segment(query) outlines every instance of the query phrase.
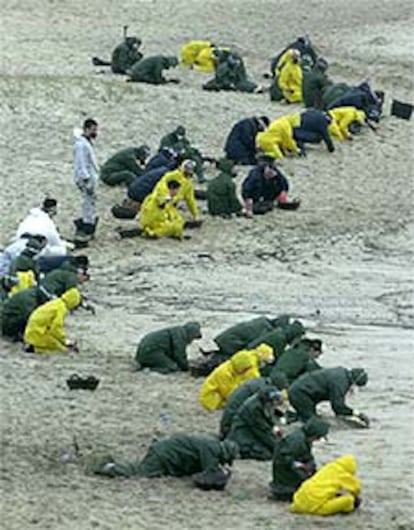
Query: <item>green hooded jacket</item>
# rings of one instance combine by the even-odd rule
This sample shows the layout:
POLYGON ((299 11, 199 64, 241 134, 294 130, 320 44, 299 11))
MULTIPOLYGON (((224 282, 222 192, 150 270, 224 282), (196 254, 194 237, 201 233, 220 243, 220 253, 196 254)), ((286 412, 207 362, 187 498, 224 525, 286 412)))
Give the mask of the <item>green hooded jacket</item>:
POLYGON ((127 72, 134 64, 142 59, 143 55, 139 50, 129 46, 128 42, 124 40, 124 41, 117 46, 113 51, 111 61, 111 66, 113 73, 118 74, 126 74, 127 72))
POLYGON ((272 320, 266 317, 262 316, 248 321, 242 322, 234 325, 224 331, 215 337, 214 341, 219 348, 221 353, 227 358, 231 357, 235 353, 249 346, 248 345, 257 338, 273 329, 272 320))
POLYGON ((78 286, 77 265, 71 261, 65 261, 63 264, 46 274, 44 278, 40 282, 40 286, 44 288, 48 292, 58 297, 59 297, 66 291, 71 288, 78 286))
POLYGON ((128 477, 136 475, 149 478, 165 476, 189 476, 202 471, 216 470, 221 465, 232 462, 238 455, 238 448, 236 444, 228 441, 221 442, 214 438, 196 435, 175 435, 168 438, 153 442, 149 448, 146 455, 141 462, 116 463, 110 474, 114 476, 124 476, 128 477))
POLYGON ((136 82, 143 82, 153 84, 163 84, 168 81, 163 77, 163 70, 178 66, 178 62, 177 57, 158 55, 145 58, 135 63, 129 71, 130 80, 136 82))
MULTIPOLYGON (((120 150, 106 161, 101 168, 100 177, 102 181, 109 185, 113 185, 114 175, 115 174, 122 172, 127 172, 131 174, 130 183, 137 176, 143 175, 144 167, 137 163, 137 158, 139 159, 143 157, 143 153, 145 146, 141 146, 139 147, 131 147, 120 150)), ((115 179, 118 184, 118 180, 115 175, 115 179)))
POLYGON ((211 215, 229 215, 240 212, 242 208, 236 194, 236 188, 233 175, 230 173, 235 164, 230 160, 222 159, 217 165, 218 169, 221 171, 217 177, 208 182, 207 193, 207 200, 208 210, 211 215))
POLYGON ((189 322, 182 326, 177 326, 152 332, 142 338, 138 346, 135 358, 139 365, 143 368, 147 367, 155 371, 162 373, 167 373, 188 370, 188 362, 186 348, 194 339, 201 338, 201 334, 200 325, 196 322, 189 322))
POLYGON ((306 342, 302 341, 300 343, 284 351, 277 359, 273 369, 274 371, 281 372, 285 374, 290 384, 301 375, 308 372, 321 369, 321 367, 309 353, 311 345, 306 342))
POLYGON ((276 443, 273 458, 273 478, 271 486, 280 486, 291 487, 294 491, 299 487, 302 482, 308 478, 312 472, 316 470, 316 466, 312 452, 312 437, 324 437, 328 431, 328 425, 317 418, 312 418, 302 427, 297 429, 280 439, 276 443), (309 464, 310 471, 308 472, 297 467, 297 463, 309 464))
POLYGON ((319 67, 315 66, 310 70, 303 69, 302 91, 304 104, 306 108, 322 109, 322 96, 324 92, 331 83, 325 71, 322 71, 319 67))
POLYGON ((241 406, 233 419, 230 432, 226 439, 237 443, 239 447, 241 458, 245 459, 266 460, 272 459, 273 454, 276 442, 276 438, 272 430, 276 422, 276 417, 270 403, 265 403, 261 397, 261 393, 276 388, 272 387, 267 388, 265 387, 247 399, 241 406))
POLYGON ((50 298, 37 286, 19 292, 4 301, 1 308, 2 314, 1 324, 2 326, 2 335, 12 338, 18 337, 23 333, 31 313, 40 305, 46 302, 50 298))

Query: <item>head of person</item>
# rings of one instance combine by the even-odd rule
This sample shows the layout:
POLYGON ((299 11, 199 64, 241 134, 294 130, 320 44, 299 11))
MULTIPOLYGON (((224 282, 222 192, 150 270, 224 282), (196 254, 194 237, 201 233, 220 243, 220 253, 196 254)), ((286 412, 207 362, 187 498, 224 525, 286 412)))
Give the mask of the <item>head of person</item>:
POLYGON ((265 343, 260 343, 255 349, 256 354, 259 361, 268 364, 272 363, 275 359, 274 355, 274 351, 272 347, 265 343))
POLYGON ((353 455, 349 454, 341 457, 335 460, 335 463, 344 469, 344 470, 353 475, 356 473, 357 469, 357 463, 356 459, 353 455))
POLYGON ((266 116, 261 116, 257 117, 255 116, 254 118, 257 125, 258 132, 259 131, 263 131, 268 127, 270 123, 270 119, 266 116))
POLYGON ((277 172, 274 166, 270 164, 265 164, 264 167, 263 172, 263 176, 265 179, 266 180, 271 180, 276 178, 277 174, 277 172))
POLYGON ((169 192, 170 197, 174 197, 178 192, 180 187, 180 183, 176 180, 170 180, 167 185, 169 192))
POLYGON ((62 294, 61 298, 62 300, 65 304, 68 310, 73 310, 75 309, 81 304, 82 300, 81 295, 78 289, 76 288, 70 288, 62 294))
POLYGON ((232 441, 226 441, 228 440, 220 442, 221 452, 219 458, 220 464, 227 464, 231 466, 234 460, 238 458, 240 455, 239 447, 237 443, 232 441))
POLYGON ((319 57, 316 61, 315 66, 317 69, 323 72, 325 72, 328 68, 328 63, 326 59, 322 57, 319 57))
POLYGON ((167 56, 165 60, 165 66, 167 69, 171 68, 175 68, 179 63, 179 61, 177 57, 175 56, 167 56))
POLYGON ((87 256, 85 255, 78 255, 73 258, 77 273, 77 280, 79 284, 80 284, 84 283, 90 279, 90 276, 88 270, 89 264, 89 260, 87 256))
POLYGON ((46 197, 43 202, 42 205, 41 209, 46 213, 52 218, 53 217, 57 214, 57 200, 49 197, 46 197))
POLYGON ((274 408, 283 405, 284 399, 282 394, 277 388, 273 387, 265 387, 258 391, 258 396, 261 402, 265 404, 270 404, 274 408))
POLYGON ((199 323, 195 321, 191 321, 184 324, 184 328, 187 335, 188 341, 191 342, 197 339, 201 339, 202 337, 201 327, 199 323))
POLYGON ((313 416, 306 422, 302 428, 308 441, 312 442, 320 439, 325 437, 328 433, 329 429, 329 425, 325 422, 316 416, 313 416))
POLYGON ((366 385, 368 381, 368 375, 366 371, 364 369, 360 368, 352 368, 350 371, 350 376, 351 384, 354 385, 361 387, 366 385))
POLYGON ((38 255, 46 245, 47 241, 47 238, 43 236, 37 235, 39 236, 34 236, 29 238, 27 242, 26 246, 24 250, 24 254, 31 257, 34 257, 38 255))
POLYGON ((141 39, 138 38, 133 36, 129 36, 131 37, 126 37, 125 41, 128 47, 133 50, 138 50, 142 43, 141 39))
POLYGON ((98 124, 96 120, 92 118, 89 118, 84 121, 83 126, 83 134, 86 138, 90 139, 94 139, 97 137, 98 133, 98 124))
POLYGON ((216 167, 219 171, 232 175, 233 177, 237 176, 237 169, 235 164, 234 161, 230 160, 226 158, 220 158, 216 163, 216 167))
POLYGON ((184 126, 180 125, 174 131, 175 136, 180 140, 184 139, 186 135, 186 130, 184 126))
POLYGON ((300 51, 294 48, 293 48, 289 50, 289 55, 293 63, 295 64, 299 63, 301 58, 301 54, 300 51))
POLYGON ((314 359, 318 358, 322 353, 322 341, 319 339, 313 339, 305 338, 300 341, 300 344, 304 345, 307 349, 308 350, 308 354, 314 359))
POLYGON ((145 164, 147 160, 150 156, 151 154, 151 150, 149 146, 145 144, 143 144, 136 149, 136 155, 135 155, 138 162, 142 164, 145 164))
POLYGON ((300 63, 303 70, 311 71, 309 70, 311 70, 313 66, 313 62, 312 57, 308 54, 302 54, 301 57, 300 63))
POLYGON ((193 160, 187 159, 182 162, 182 163, 180 167, 184 175, 188 178, 192 178, 195 172, 196 163, 193 160))
POLYGON ((288 343, 291 343, 305 334, 305 329, 302 323, 298 320, 294 320, 293 322, 289 324, 284 328, 285 338, 288 343))

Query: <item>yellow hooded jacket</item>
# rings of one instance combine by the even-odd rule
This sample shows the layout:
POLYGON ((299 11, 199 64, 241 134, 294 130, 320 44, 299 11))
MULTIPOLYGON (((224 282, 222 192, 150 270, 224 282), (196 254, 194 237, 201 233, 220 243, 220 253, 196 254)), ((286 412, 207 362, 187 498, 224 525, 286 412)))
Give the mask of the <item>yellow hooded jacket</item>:
POLYGON ((30 316, 24 334, 24 342, 34 347, 36 353, 60 352, 67 351, 66 341, 66 337, 64 329, 64 321, 68 311, 76 308, 81 302, 81 296, 77 288, 71 288, 64 293, 61 297, 50 301, 37 308, 30 316))
POLYGON ((194 68, 201 72, 213 72, 215 68, 214 54, 214 48, 210 41, 196 40, 192 40, 184 45, 181 50, 181 64, 188 67, 194 66, 194 68))
POLYGON ((282 117, 273 121, 265 131, 261 132, 256 135, 256 147, 261 150, 268 156, 278 159, 284 157, 283 150, 287 150, 299 154, 300 151, 293 137, 293 128, 290 120, 286 117, 282 117))
POLYGON ((364 125, 366 116, 365 112, 354 107, 347 106, 349 107, 339 107, 328 111, 328 113, 333 119, 328 128, 329 131, 332 136, 340 140, 345 140, 351 136, 348 130, 349 125, 355 121, 364 125))
POLYGON ((184 220, 178 211, 175 205, 171 199, 163 193, 163 189, 155 189, 151 194, 146 197, 141 208, 140 217, 140 225, 147 235, 154 235, 158 237, 181 237, 184 230, 184 220))
POLYGON ((249 379, 260 377, 259 366, 259 361, 270 362, 274 361, 273 349, 269 346, 265 344, 261 344, 253 350, 242 350, 233 355, 229 360, 221 364, 207 377, 202 386, 199 395, 199 400, 204 409, 211 411, 217 410, 225 406, 227 398, 236 388, 249 379))
MULTIPOLYGON (((302 84, 303 78, 302 69, 299 62, 295 63, 292 54, 292 50, 288 50, 281 58, 278 63, 281 65, 280 71, 277 78, 279 87, 281 90, 285 99, 290 103, 303 102, 302 91, 302 84), (284 57, 283 63, 281 62, 284 57)), ((278 67, 276 69, 278 72, 278 67)))
POLYGON ((35 273, 31 270, 26 271, 18 271, 15 275, 18 279, 18 283, 11 288, 9 292, 9 297, 21 291, 33 287, 36 283, 35 273))
POLYGON ((185 176, 184 172, 183 172, 181 168, 165 173, 154 189, 153 192, 159 196, 164 196, 165 197, 169 195, 168 182, 175 180, 181 185, 177 193, 170 203, 176 205, 181 201, 185 201, 193 217, 195 218, 199 216, 199 209, 195 198, 193 185, 191 179, 185 176))
POLYGON ((291 511, 297 513, 303 513, 319 515, 332 515, 336 513, 348 512, 352 512, 355 507, 354 503, 355 497, 360 494, 361 488, 360 480, 355 476, 357 466, 355 457, 352 455, 346 455, 324 466, 308 480, 304 481, 294 495, 291 511))

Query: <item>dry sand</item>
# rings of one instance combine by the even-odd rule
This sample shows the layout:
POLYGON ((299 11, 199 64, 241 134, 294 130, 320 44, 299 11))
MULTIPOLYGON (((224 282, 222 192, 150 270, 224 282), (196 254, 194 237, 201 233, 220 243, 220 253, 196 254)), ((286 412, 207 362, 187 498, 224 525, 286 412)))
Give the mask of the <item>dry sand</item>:
MULTIPOLYGON (((1 342, 1 527, 8 530, 45 529, 246 529, 413 529, 413 299, 413 218, 412 123, 388 117, 391 98, 413 101, 412 66, 412 1, 328 1, 159 1, 1 0, 2 58, 0 80, 2 239, 4 245, 20 220, 48 192, 60 198, 58 224, 63 234, 70 235, 79 203, 71 178, 71 130, 90 114, 98 119, 102 130, 95 149, 101 162, 118 148, 146 141, 155 149, 161 135, 182 122, 191 137, 205 152, 219 156, 227 131, 238 118, 258 113, 276 117, 286 112, 286 107, 270 103, 266 95, 210 94, 201 92, 204 75, 181 70, 182 86, 155 87, 126 84, 123 78, 97 74, 89 63, 92 55, 106 56, 118 41, 123 23, 144 40, 144 54, 176 52, 186 39, 208 37, 218 43, 237 44, 253 77, 259 80, 273 54, 299 33, 308 32, 331 63, 331 77, 355 83, 367 78, 387 95, 386 115, 377 136, 368 130, 353 143, 339 144, 331 157, 322 147, 311 150, 307 159, 284 160, 283 166, 291 175, 293 194, 302 197, 302 207, 297 213, 276 211, 256 220, 208 220, 189 242, 116 240, 110 206, 124 195, 120 189, 99 188, 99 236, 89 251, 93 276, 87 291, 97 308, 96 318, 79 312, 68 320, 70 333, 80 341, 81 355, 40 357, 23 354, 18 346, 1 342), (209 346, 214 335, 228 325, 256 314, 289 312, 305 320, 312 335, 321 337, 325 345, 324 365, 364 366, 369 371, 370 383, 351 400, 373 419, 370 431, 353 430, 334 419, 328 407, 322 408, 333 429, 328 445, 315 450, 320 464, 344 453, 356 453, 363 486, 363 506, 353 516, 324 519, 292 516, 287 506, 266 500, 271 463, 236 462, 233 480, 225 493, 204 493, 193 489, 189 480, 106 480, 85 475, 80 462, 61 463, 71 452, 74 435, 84 455, 97 450, 124 457, 143 456, 164 405, 172 414, 172 432, 215 432, 220 414, 208 414, 200 410, 196 397, 200 382, 186 375, 168 376, 133 372, 132 358, 139 338, 150 330, 194 318, 203 323, 203 346, 209 346), (102 381, 96 393, 68 392, 64 381, 72 372, 97 375, 102 381)), ((197 345, 191 346, 191 356, 197 355, 197 345)))

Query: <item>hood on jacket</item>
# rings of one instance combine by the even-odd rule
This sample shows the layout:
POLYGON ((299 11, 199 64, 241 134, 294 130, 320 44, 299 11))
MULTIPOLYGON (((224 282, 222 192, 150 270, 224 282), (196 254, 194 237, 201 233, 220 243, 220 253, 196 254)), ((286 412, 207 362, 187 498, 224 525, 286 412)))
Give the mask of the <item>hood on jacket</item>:
POLYGON ((176 56, 167 56, 166 58, 165 56, 164 63, 166 68, 175 67, 177 66, 179 62, 176 56))
POLYGON ((230 362, 235 372, 238 374, 242 373, 254 365, 254 360, 251 355, 249 351, 244 350, 239 352, 235 354, 231 357, 230 362))
POLYGON ((258 391, 257 394, 258 397, 262 403, 275 403, 278 405, 282 405, 284 400, 282 393, 274 386, 266 386, 258 391))
POLYGON ((237 443, 232 441, 222 441, 224 442, 220 442, 220 445, 222 450, 221 463, 227 463, 232 464, 233 460, 239 457, 239 447, 237 443))
POLYGON ((294 322, 288 325, 284 328, 285 336, 286 339, 288 343, 290 343, 295 339, 302 336, 305 332, 305 329, 301 322, 297 320, 294 321, 294 322))
POLYGON ((272 363, 275 359, 274 355, 274 351, 272 347, 267 344, 263 343, 261 343, 253 350, 256 354, 259 360, 268 363, 272 363))
POLYGON ((360 368, 354 368, 350 370, 350 376, 352 383, 352 384, 356 384, 358 386, 364 386, 367 384, 368 380, 368 375, 366 371, 364 369, 360 368))
POLYGON ((356 458, 352 455, 345 455, 341 457, 337 459, 336 459, 334 463, 338 465, 351 474, 355 474, 357 469, 357 465, 356 458))
POLYGON ((287 389, 289 385, 287 377, 284 373, 276 370, 272 370, 269 377, 270 383, 278 389, 280 390, 287 389))
POLYGON ((221 158, 217 163, 216 165, 217 169, 225 173, 231 173, 231 171, 234 166, 235 165, 233 161, 225 158, 221 158))
POLYGON ((144 163, 151 153, 151 150, 149 146, 145 144, 141 145, 135 149, 135 155, 137 159, 144 163))
POLYGON ((314 416, 308 420, 302 428, 307 438, 320 438, 326 436, 329 430, 329 426, 326 422, 314 416))
POLYGON ((202 338, 201 328, 199 323, 194 321, 190 321, 192 322, 187 322, 184 326, 185 331, 187 335, 187 337, 190 342, 196 339, 202 338))
POLYGON ((81 302, 81 297, 80 293, 78 289, 74 287, 75 288, 68 289, 66 292, 62 294, 61 298, 69 310, 72 310, 79 306, 81 302))
POLYGON ((283 314, 273 319, 269 319, 270 322, 273 328, 283 328, 289 325, 290 321, 290 315, 285 315, 283 314))

